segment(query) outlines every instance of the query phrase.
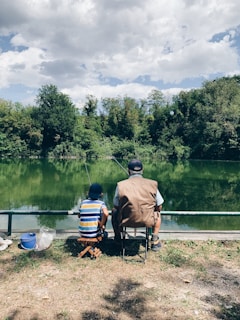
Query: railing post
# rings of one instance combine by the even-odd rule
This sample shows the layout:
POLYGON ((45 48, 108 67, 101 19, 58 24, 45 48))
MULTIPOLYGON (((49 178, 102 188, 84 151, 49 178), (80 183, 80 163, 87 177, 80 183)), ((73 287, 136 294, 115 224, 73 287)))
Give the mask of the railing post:
POLYGON ((12 232, 12 213, 10 213, 12 212, 8 213, 8 231, 7 235, 10 236, 12 232))

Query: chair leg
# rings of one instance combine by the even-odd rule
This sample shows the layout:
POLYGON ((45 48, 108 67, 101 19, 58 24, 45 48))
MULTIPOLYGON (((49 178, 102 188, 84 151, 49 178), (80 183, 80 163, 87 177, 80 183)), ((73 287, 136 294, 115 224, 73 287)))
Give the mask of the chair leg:
POLYGON ((145 237, 146 235, 145 244, 145 261, 147 258, 147 254, 149 247, 149 241, 150 243, 149 238, 149 229, 151 228, 146 227, 146 232, 145 237))
POLYGON ((97 243, 99 243, 102 239, 101 237, 97 238, 90 238, 88 239, 86 238, 81 237, 76 240, 81 243, 84 247, 82 251, 78 254, 78 257, 84 257, 89 251, 89 255, 90 253, 92 259, 100 256, 102 252, 99 248, 95 247, 97 243))
MULTIPOLYGON (((147 253, 150 247, 150 239, 149 239, 151 232, 152 228, 150 228, 146 227, 145 232, 145 248, 144 259, 144 263, 147 259, 147 253)), ((126 242, 125 243, 126 237, 126 227, 123 227, 123 229, 121 233, 122 251, 122 259, 125 260, 126 242)), ((136 228, 134 231, 134 236, 136 236, 136 228)))
POLYGON ((121 240, 122 244, 122 259, 125 260, 125 250, 126 242, 125 244, 126 234, 126 227, 123 227, 122 229, 121 236, 122 240, 121 238, 122 242, 121 240))
POLYGON ((148 249, 151 249, 151 244, 150 239, 152 235, 152 227, 147 228, 147 231, 146 231, 148 234, 148 249))
POLYGON ((89 250, 89 252, 91 255, 92 260, 94 258, 95 258, 99 257, 101 254, 102 253, 100 249, 95 247, 91 247, 89 250))
POLYGON ((82 258, 91 248, 91 246, 87 246, 78 254, 79 255, 77 256, 82 258))

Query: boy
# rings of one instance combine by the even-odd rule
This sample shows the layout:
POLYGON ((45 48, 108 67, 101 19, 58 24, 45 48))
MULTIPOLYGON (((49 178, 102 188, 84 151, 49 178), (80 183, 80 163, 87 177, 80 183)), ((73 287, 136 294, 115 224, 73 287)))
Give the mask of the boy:
POLYGON ((100 200, 103 194, 101 185, 97 183, 94 183, 90 186, 88 194, 88 198, 81 202, 78 216, 80 220, 79 221, 79 231, 81 236, 87 238, 94 238, 100 235, 102 230, 104 230, 108 217, 108 210, 104 201, 100 200))

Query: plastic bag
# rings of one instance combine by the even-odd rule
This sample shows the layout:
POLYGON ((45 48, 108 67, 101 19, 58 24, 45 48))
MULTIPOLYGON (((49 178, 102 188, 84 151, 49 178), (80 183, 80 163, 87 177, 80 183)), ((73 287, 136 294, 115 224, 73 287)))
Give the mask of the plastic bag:
POLYGON ((41 227, 40 230, 38 237, 37 244, 37 250, 40 251, 48 249, 51 245, 56 235, 56 230, 46 227, 41 227))
POLYGON ((8 245, 9 247, 12 243, 12 240, 6 239, 2 239, 4 238, 0 237, 0 251, 2 251, 8 248, 8 245))

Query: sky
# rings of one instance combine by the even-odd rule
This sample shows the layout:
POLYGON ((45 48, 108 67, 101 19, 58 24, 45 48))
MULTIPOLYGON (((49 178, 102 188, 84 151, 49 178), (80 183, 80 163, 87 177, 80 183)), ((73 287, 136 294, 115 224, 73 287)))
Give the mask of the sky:
POLYGON ((240 74, 240 22, 239 18, 240 0, 71 0, 0 0, 0 98, 25 105, 33 104, 42 85, 53 84, 62 92, 68 95, 77 107, 82 108, 88 95, 92 95, 98 99, 127 96, 137 99, 145 99, 152 90, 161 90, 167 100, 182 90, 202 87, 204 81, 240 74))

